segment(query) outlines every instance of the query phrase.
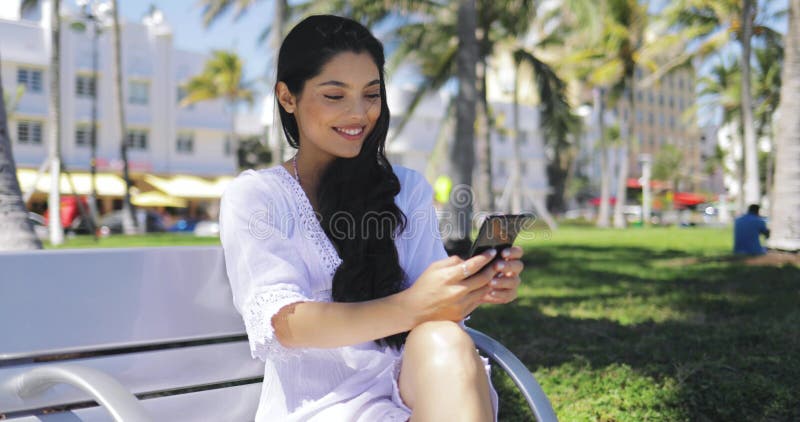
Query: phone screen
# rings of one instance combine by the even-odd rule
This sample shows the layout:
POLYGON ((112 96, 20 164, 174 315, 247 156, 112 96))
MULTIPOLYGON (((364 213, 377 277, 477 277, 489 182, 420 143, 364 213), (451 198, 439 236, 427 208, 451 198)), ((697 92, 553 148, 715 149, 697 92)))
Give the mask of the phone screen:
POLYGON ((472 257, 492 248, 496 249, 499 255, 504 249, 512 246, 517 236, 521 231, 529 229, 534 222, 534 218, 533 214, 507 214, 503 215, 489 215, 483 222, 476 238, 472 245, 469 256, 472 257))

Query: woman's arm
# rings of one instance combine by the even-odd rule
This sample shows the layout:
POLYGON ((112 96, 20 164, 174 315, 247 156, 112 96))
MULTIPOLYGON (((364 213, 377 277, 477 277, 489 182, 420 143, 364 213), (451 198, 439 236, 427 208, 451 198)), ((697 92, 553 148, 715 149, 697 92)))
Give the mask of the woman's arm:
POLYGON ((465 261, 456 256, 433 262, 410 288, 384 298, 355 303, 321 302, 301 302, 285 306, 273 317, 272 322, 276 337, 283 346, 295 348, 309 347, 314 348, 331 348, 352 345, 374 340, 409 330, 422 322, 432 320, 443 320, 460 321, 481 303, 480 299, 490 290, 489 282, 497 270, 491 265, 475 273, 494 258, 493 250, 465 261), (466 267, 468 276, 465 278, 462 262, 466 267))

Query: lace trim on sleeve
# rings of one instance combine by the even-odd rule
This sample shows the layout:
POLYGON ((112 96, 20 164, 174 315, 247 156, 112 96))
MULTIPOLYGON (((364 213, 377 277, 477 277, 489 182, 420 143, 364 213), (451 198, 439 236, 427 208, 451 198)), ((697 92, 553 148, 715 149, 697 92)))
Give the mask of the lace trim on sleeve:
POLYGON ((254 296, 243 309, 243 317, 250 345, 252 357, 265 361, 269 359, 276 361, 284 361, 294 357, 300 357, 303 353, 303 349, 284 347, 275 336, 274 328, 272 324, 272 318, 285 306, 295 303, 313 301, 300 293, 288 288, 275 288, 263 292, 254 296))

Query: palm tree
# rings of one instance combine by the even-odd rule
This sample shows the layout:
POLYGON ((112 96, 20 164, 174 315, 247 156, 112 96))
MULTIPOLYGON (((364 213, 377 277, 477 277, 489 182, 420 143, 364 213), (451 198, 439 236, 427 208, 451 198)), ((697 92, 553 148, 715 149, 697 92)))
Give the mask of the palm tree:
MULTIPOLYGON (((734 56, 720 54, 715 63, 705 75, 698 79, 700 108, 707 109, 718 106, 721 110, 721 123, 733 128, 732 138, 728 149, 724 151, 725 155, 729 154, 733 163, 733 175, 738 187, 738 194, 736 198, 736 209, 743 209, 744 201, 743 191, 744 183, 744 174, 743 165, 734 152, 735 148, 741 144, 742 125, 741 120, 741 64, 734 56)), ((686 113, 697 113, 697 107, 691 107, 686 113)))
POLYGON ((41 249, 41 243, 34 233, 27 216, 27 210, 23 201, 21 192, 17 177, 11 142, 8 132, 8 125, 2 83, 0 78, 0 206, 4 211, 0 216, 0 250, 18 250, 41 249))
MULTIPOLYGON (((61 118, 60 95, 60 31, 61 27, 60 0, 50 0, 50 43, 49 78, 48 137, 49 149, 48 158, 51 181, 48 199, 48 212, 50 217, 48 221, 50 241, 52 245, 59 245, 63 243, 63 228, 60 216, 60 179, 61 165, 60 126, 61 118)), ((23 0, 20 5, 20 11, 29 10, 41 5, 38 0, 23 0)))
POLYGON ((243 80, 243 62, 236 53, 222 50, 213 50, 211 56, 206 62, 202 72, 189 80, 184 86, 187 96, 181 101, 180 105, 185 106, 204 101, 223 99, 228 106, 231 114, 231 132, 228 137, 230 141, 235 140, 234 128, 237 105, 243 101, 252 107, 253 101, 253 92, 243 80))
POLYGON ((757 142, 755 133, 752 100, 751 58, 752 42, 755 37, 769 37, 776 38, 780 35, 765 23, 771 21, 775 18, 767 13, 769 0, 762 0, 761 4, 756 0, 676 0, 668 3, 663 15, 667 23, 677 31, 661 38, 658 42, 664 45, 682 45, 683 53, 677 54, 643 83, 648 83, 659 78, 676 67, 685 65, 695 58, 704 58, 734 42, 738 43, 741 51, 740 62, 742 75, 741 82, 740 112, 744 136, 745 162, 745 197, 747 203, 759 203, 761 196, 758 167, 757 142))
POLYGON ((779 119, 777 125, 775 175, 773 194, 775 200, 771 207, 771 216, 770 221, 772 233, 767 245, 773 248, 796 251, 800 249, 800 181, 800 121, 797 117, 800 113, 800 98, 797 94, 800 90, 800 0, 790 0, 788 31, 785 37, 785 52, 783 69, 779 119))
MULTIPOLYGON (((475 158, 473 148, 477 95, 475 82, 476 78, 476 64, 479 58, 478 43, 475 34, 477 25, 476 20, 476 5, 475 0, 464 0, 459 2, 457 31, 458 37, 457 69, 458 75, 458 92, 456 102, 456 134, 450 156, 451 160, 455 165, 453 180, 455 186, 472 186, 472 170, 475 158)), ((470 247, 471 232, 471 223, 466 225, 456 224, 453 237, 448 240, 448 250, 456 254, 465 255, 470 247)), ((451 201, 451 205, 455 213, 455 222, 463 221, 472 222, 472 204, 466 201, 451 201)))
POLYGON ((114 89, 114 93, 117 103, 117 114, 118 124, 120 131, 120 152, 123 165, 123 178, 126 186, 122 212, 123 232, 126 234, 134 234, 137 230, 137 222, 134 216, 134 211, 131 201, 130 190, 132 186, 129 171, 128 146, 125 113, 125 104, 123 86, 123 73, 121 51, 121 29, 119 15, 119 7, 118 0, 112 0, 113 40, 113 69, 115 80, 114 89))
POLYGON ((637 68, 653 69, 657 67, 655 60, 657 50, 644 41, 650 22, 648 5, 637 0, 609 0, 604 3, 605 10, 603 15, 604 23, 601 34, 596 43, 573 55, 571 61, 582 61, 589 66, 585 71, 589 81, 596 86, 609 88, 609 102, 613 105, 622 105, 628 112, 620 129, 622 141, 619 153, 619 162, 613 218, 613 225, 618 228, 626 227, 623 211, 625 205, 630 156, 634 156, 639 144, 635 140, 633 110, 635 110, 635 83, 634 75, 637 68))
MULTIPOLYGON (((276 67, 279 49, 286 31, 286 26, 291 10, 287 0, 273 0, 273 14, 271 22, 266 22, 265 29, 258 37, 260 43, 267 39, 272 60, 267 66, 268 70, 276 67)), ((218 19, 232 9, 236 9, 234 13, 236 18, 241 17, 257 0, 201 0, 199 3, 203 10, 203 22, 206 27, 213 25, 218 19)), ((281 133, 279 124, 272 124, 270 136, 273 142, 272 159, 273 163, 278 163, 283 160, 284 150, 284 143, 280 141, 281 133)), ((268 83, 269 86, 274 85, 274 80, 273 83, 268 83)))

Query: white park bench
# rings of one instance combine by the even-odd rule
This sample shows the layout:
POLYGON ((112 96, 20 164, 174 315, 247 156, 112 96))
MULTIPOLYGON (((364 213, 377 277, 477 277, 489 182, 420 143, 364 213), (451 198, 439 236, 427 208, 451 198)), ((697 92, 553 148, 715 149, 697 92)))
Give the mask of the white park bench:
MULTIPOLYGON (((264 364, 251 358, 243 323, 233 306, 221 247, 165 247, 153 248, 73 250, 0 253, 0 420, 23 421, 246 421, 254 419, 261 388, 264 364)), ((520 389, 538 420, 555 422, 556 418, 549 401, 527 368, 504 347, 479 331, 469 330, 478 347, 500 367, 504 369, 520 389)))

